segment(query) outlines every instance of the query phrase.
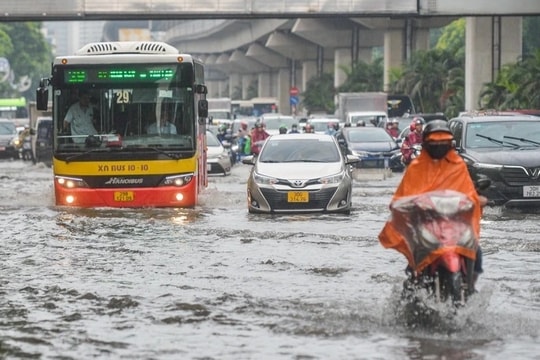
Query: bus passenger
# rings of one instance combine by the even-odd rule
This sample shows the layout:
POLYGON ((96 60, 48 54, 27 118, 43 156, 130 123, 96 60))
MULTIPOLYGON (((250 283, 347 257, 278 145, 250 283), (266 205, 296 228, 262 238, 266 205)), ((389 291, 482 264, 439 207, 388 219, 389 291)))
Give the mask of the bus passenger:
POLYGON ((172 122, 172 113, 168 107, 164 106, 161 112, 161 116, 159 121, 149 125, 146 130, 148 134, 177 134, 176 126, 172 122))
POLYGON ((79 137, 76 135, 95 135, 98 133, 94 125, 94 110, 90 103, 90 94, 88 90, 80 92, 79 101, 70 106, 64 119, 64 128, 66 131, 70 130, 74 143, 85 143, 86 137, 79 137))

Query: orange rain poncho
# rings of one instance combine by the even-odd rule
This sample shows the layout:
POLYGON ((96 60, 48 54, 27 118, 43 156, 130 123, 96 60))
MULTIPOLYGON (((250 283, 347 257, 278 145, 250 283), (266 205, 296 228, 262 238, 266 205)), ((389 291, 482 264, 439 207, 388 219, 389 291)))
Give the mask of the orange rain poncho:
MULTIPOLYGON (((478 195, 463 159, 452 149, 442 160, 433 160, 425 151, 421 152, 420 156, 411 163, 404 174, 403 178, 394 195, 392 201, 407 196, 414 195, 436 190, 453 190, 461 192, 465 194, 473 201, 475 205, 473 213, 473 227, 477 241, 479 238, 481 213, 481 208, 478 195)), ((414 264, 413 257, 405 239, 396 229, 391 218, 385 225, 379 236, 379 240, 385 248, 392 248, 400 252, 406 256, 411 267, 417 271, 421 271, 426 264, 414 264)), ((476 256, 475 252, 469 249, 461 249, 462 254, 474 260, 476 256)), ((432 257, 433 260, 440 255, 435 252, 432 257)))

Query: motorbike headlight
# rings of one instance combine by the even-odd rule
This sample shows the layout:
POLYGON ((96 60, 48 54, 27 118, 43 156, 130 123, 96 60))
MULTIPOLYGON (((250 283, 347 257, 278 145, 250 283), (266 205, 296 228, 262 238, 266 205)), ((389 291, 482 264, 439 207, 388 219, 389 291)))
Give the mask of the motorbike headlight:
POLYGON ((256 173, 254 173, 253 177, 254 181, 258 184, 267 185, 272 185, 278 183, 278 179, 271 177, 266 176, 256 173))
POLYGON ((334 184, 339 183, 343 180, 345 172, 342 172, 341 173, 326 177, 321 178, 319 179, 320 183, 325 184, 334 184))

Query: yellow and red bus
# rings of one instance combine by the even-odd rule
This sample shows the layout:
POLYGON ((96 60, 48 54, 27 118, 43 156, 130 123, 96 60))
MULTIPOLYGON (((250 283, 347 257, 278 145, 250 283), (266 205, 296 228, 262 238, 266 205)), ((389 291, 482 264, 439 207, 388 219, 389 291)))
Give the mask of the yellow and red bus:
POLYGON ((181 53, 175 48, 163 42, 104 42, 87 44, 72 56, 61 56, 54 59, 51 77, 41 80, 37 93, 37 108, 46 111, 51 88, 53 127, 53 163, 55 200, 57 205, 85 207, 172 207, 187 208, 197 206, 200 192, 207 186, 207 174, 205 129, 208 112, 203 63, 190 55, 181 53), (78 95, 89 93, 95 131, 79 134, 67 127, 64 120, 69 108, 78 101, 78 95), (157 132, 146 131, 149 125, 156 122, 164 111, 170 112, 175 131, 157 132))

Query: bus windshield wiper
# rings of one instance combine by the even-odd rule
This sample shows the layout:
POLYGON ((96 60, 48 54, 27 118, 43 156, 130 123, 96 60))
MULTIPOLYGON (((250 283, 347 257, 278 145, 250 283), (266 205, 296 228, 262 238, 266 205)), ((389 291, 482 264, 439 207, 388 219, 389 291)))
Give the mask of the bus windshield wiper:
POLYGON ((88 150, 69 157, 65 159, 66 163, 72 162, 71 161, 84 156, 90 153, 97 152, 110 152, 111 150, 111 148, 104 148, 106 149, 100 148, 95 148, 88 150))
POLYGON ((503 138, 513 139, 514 140, 518 140, 522 142, 524 142, 532 144, 539 146, 540 146, 540 142, 539 142, 532 140, 524 138, 515 137, 511 136, 503 136, 503 138))
POLYGON ((148 146, 147 148, 155 151, 161 154, 163 154, 175 160, 178 160, 182 158, 182 155, 180 154, 175 154, 169 153, 165 151, 155 147, 148 146))
POLYGON ((476 134, 476 136, 486 139, 494 143, 498 144, 502 146, 508 146, 517 147, 521 147, 517 144, 505 141, 503 141, 487 136, 480 134, 476 134))

